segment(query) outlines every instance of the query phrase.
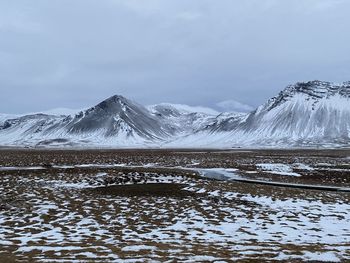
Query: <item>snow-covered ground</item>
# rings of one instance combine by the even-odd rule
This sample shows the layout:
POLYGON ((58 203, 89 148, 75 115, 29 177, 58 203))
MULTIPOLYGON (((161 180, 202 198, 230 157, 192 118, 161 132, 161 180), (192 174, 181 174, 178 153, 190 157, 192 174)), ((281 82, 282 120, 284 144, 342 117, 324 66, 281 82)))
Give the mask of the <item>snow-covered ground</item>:
POLYGON ((335 262, 350 260, 350 209, 348 188, 338 191, 342 187, 349 187, 350 183, 346 175, 348 151, 226 151, 104 151, 11 151, 1 155, 0 182, 0 262, 3 256, 26 261, 30 260, 41 262, 83 262, 87 261, 106 262, 137 262, 141 261, 162 262, 175 260, 185 262, 252 260, 258 258, 263 261, 276 260, 294 261, 320 260, 335 262), (336 188, 312 190, 300 187, 301 183, 331 185, 336 188), (302 176, 291 176, 284 173, 297 173, 302 176), (273 185, 274 180, 280 180, 278 185, 273 185), (300 188, 294 187, 296 182, 300 188))
MULTIPOLYGON (((206 181, 205 177, 223 176, 227 179, 237 178, 237 169, 213 168, 209 169, 195 168, 204 178, 187 177, 170 174, 145 173, 141 176, 149 180, 140 185, 152 183, 175 184, 183 185, 184 195, 180 198, 173 196, 140 196, 111 194, 105 195, 89 191, 104 184, 111 175, 124 177, 124 173, 112 172, 108 169, 128 167, 124 164, 82 164, 74 166, 66 165, 54 165, 50 170, 18 169, 29 174, 25 176, 2 175, 0 181, 0 190, 3 194, 1 198, 12 200, 7 203, 5 209, 0 209, 0 252, 9 249, 16 255, 23 258, 31 254, 37 262, 65 261, 74 262, 89 260, 122 262, 126 260, 133 262, 146 259, 156 262, 175 258, 184 262, 200 261, 204 260, 219 261, 260 258, 262 260, 321 260, 335 262, 350 260, 350 211, 346 193, 309 192, 304 190, 294 190, 293 192, 264 190, 264 186, 253 187, 228 181, 206 181), (70 169, 88 169, 84 172, 72 173, 70 169), (95 171, 103 168, 107 170, 95 171)), ((279 164, 257 165, 265 170, 284 171, 291 167, 279 164)), ((129 172, 127 176, 139 178, 141 174, 137 172, 129 172)), ((143 166, 150 168, 157 167, 155 163, 143 166)), ((15 167, 1 172, 12 172, 15 167)), ((298 167, 305 166, 297 163, 298 167)), ((129 181, 126 185, 133 184, 129 181)))
MULTIPOLYGON (((15 209, 0 211, 0 251, 8 247, 14 250, 15 254, 24 256, 33 252, 37 261, 44 261, 48 256, 59 261, 60 257, 71 261, 80 258, 101 261, 116 261, 129 260, 133 262, 144 258, 159 263, 165 255, 183 261, 199 261, 207 259, 221 261, 253 258, 258 256, 262 259, 285 259, 322 260, 336 262, 350 258, 349 250, 350 246, 350 205, 338 195, 327 201, 315 200, 310 196, 306 198, 296 197, 281 198, 247 193, 238 190, 232 191, 199 181, 189 182, 188 190, 198 194, 202 197, 198 199, 187 197, 180 200, 172 197, 125 197, 82 194, 78 188, 70 188, 68 178, 62 174, 55 182, 36 176, 23 181, 33 190, 19 193, 25 204, 21 213, 15 209)), ((4 187, 13 179, 6 175, 2 180, 1 191, 5 191, 4 187)), ((97 177, 103 177, 107 174, 96 174, 97 177)))
POLYGON ((161 104, 151 105, 147 106, 147 108, 153 112, 157 112, 157 108, 161 108, 170 109, 180 112, 182 114, 198 113, 202 113, 215 116, 220 114, 221 113, 209 107, 195 106, 191 106, 183 104, 165 103, 159 103, 161 104))
POLYGON ((267 163, 263 164, 257 164, 256 166, 263 171, 275 174, 282 175, 293 176, 297 176, 297 177, 301 176, 300 174, 293 172, 293 170, 290 166, 285 164, 280 164, 267 163))

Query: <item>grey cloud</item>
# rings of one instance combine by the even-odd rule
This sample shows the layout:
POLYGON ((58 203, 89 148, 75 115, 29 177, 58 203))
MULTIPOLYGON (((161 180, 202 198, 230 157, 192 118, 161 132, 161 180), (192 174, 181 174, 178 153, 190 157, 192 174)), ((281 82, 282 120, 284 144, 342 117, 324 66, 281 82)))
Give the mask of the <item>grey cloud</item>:
POLYGON ((250 112, 254 110, 255 109, 251 106, 238 101, 232 100, 226 100, 216 104, 216 106, 220 108, 222 110, 220 111, 229 112, 250 112))
POLYGON ((350 53, 348 27, 350 20, 348 13, 350 2, 338 0, 281 1, 277 0, 218 1, 208 0, 151 0, 147 1, 129 0, 50 0, 41 0, 24 2, 19 0, 6 0, 0 2, 0 92, 2 99, 0 112, 29 112, 52 108, 63 107, 79 108, 91 105, 114 94, 121 94, 143 104, 152 104, 164 101, 168 102, 215 107, 216 102, 227 100, 243 101, 253 106, 257 106, 289 84, 297 81, 319 79, 340 82, 349 80, 350 53))

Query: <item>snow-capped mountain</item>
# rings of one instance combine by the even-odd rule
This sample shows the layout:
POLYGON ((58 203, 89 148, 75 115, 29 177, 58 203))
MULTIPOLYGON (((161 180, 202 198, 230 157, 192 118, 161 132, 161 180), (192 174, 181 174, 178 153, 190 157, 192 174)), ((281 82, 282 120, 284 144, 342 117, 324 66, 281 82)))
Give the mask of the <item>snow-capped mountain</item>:
POLYGON ((78 112, 86 110, 79 109, 78 111, 78 109, 60 108, 54 108, 56 109, 52 109, 40 112, 32 113, 28 113, 24 115, 31 115, 40 113, 50 115, 58 115, 65 116, 70 115, 74 115, 78 112))
POLYGON ((191 106, 182 104, 164 103, 159 103, 161 104, 151 105, 147 107, 150 111, 155 112, 165 110, 176 111, 182 114, 196 113, 200 113, 208 115, 212 115, 215 116, 220 114, 221 113, 213 109, 207 107, 195 106, 191 106))
POLYGON ((122 133, 129 137, 137 135, 138 136, 150 139, 161 139, 174 134, 175 130, 169 125, 165 125, 157 118, 150 113, 146 108, 127 99, 121 96, 113 96, 91 108, 76 115, 67 126, 68 130, 68 133, 77 134, 89 132, 92 132, 103 129, 105 137, 117 136, 122 133))
POLYGON ((161 141, 174 135, 176 131, 174 127, 163 122, 144 107, 121 96, 113 96, 93 107, 75 114, 65 116, 59 115, 37 114, 27 115, 17 118, 5 120, 0 127, 0 139, 2 144, 21 145, 23 144, 28 145, 37 144, 44 145, 57 144, 77 145, 75 144, 104 145, 141 146, 156 141, 161 141))
POLYGON ((4 124, 2 123, 4 122, 8 119, 15 118, 17 117, 17 115, 11 114, 4 114, 0 113, 0 125, 4 124))
POLYGON ((155 116, 159 119, 164 123, 168 123, 168 125, 173 127, 176 129, 177 133, 175 137, 181 137, 181 135, 185 135, 192 134, 206 128, 208 124, 215 122, 217 116, 220 114, 214 110, 208 108, 202 107, 195 107, 178 104, 161 103, 163 104, 148 106, 148 108, 154 116, 155 116))
POLYGON ((60 146, 66 145, 73 146, 146 147, 248 147, 333 146, 350 146, 350 82, 339 84, 317 81, 292 84, 251 113, 219 113, 203 108, 195 108, 188 106, 164 103, 145 107, 120 96, 113 96, 93 107, 75 114, 69 115, 35 114, 20 116, 8 116, 0 115, 0 145, 33 146, 37 145, 60 146))
POLYGON ((220 144, 228 144, 234 146, 249 146, 253 147, 260 146, 301 146, 350 145, 350 82, 339 84, 317 81, 312 81, 308 82, 298 83, 289 86, 255 110, 247 115, 235 116, 219 119, 208 128, 201 136, 207 137, 209 145, 220 144))
POLYGON ((248 117, 243 125, 244 130, 253 134, 258 134, 262 137, 289 140, 302 143, 307 142, 313 143, 322 142, 349 142, 350 126, 350 82, 339 84, 332 84, 328 82, 314 81, 304 83, 299 83, 289 86, 277 96, 271 99, 252 113, 248 117))

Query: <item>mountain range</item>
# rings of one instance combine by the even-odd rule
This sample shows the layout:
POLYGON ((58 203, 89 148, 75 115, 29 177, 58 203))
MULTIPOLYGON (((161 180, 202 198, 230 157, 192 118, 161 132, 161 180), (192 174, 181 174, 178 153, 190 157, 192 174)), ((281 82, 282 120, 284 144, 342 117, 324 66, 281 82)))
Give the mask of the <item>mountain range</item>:
POLYGON ((0 145, 4 146, 35 147, 116 147, 151 148, 157 147, 168 148, 193 148, 198 147, 221 148, 244 147, 250 148, 269 147, 350 147, 350 81, 339 84, 320 81, 301 82, 288 86, 276 96, 249 113, 219 113, 202 108, 194 108, 184 105, 164 103, 145 107, 122 96, 115 95, 90 108, 74 113, 55 114, 50 112, 42 113, 28 114, 21 116, 0 114, 0 145))

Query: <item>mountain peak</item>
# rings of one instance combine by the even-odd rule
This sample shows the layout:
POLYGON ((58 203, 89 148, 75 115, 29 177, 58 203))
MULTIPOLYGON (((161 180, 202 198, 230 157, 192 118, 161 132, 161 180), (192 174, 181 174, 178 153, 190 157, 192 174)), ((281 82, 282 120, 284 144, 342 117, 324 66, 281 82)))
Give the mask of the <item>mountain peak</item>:
POLYGON ((101 103, 105 102, 110 103, 124 103, 128 101, 128 99, 121 95, 114 95, 110 97, 101 102, 101 103))
POLYGON ((128 104, 129 106, 131 103, 129 100, 124 97, 120 95, 114 95, 101 102, 94 107, 100 109, 107 111, 109 111, 112 109, 117 110, 121 110, 119 109, 125 110, 128 104))
POLYGON ((338 83, 327 82, 327 81, 314 80, 314 81, 303 82, 299 82, 295 84, 287 86, 288 87, 279 94, 289 97, 299 93, 302 93, 314 98, 323 98, 339 94, 345 97, 350 97, 350 82, 346 82, 338 84, 338 83))
POLYGON ((123 100, 127 100, 124 96, 116 94, 117 95, 114 95, 106 99, 107 100, 116 101, 123 100))
POLYGON ((298 82, 294 84, 288 86, 283 90, 276 96, 272 98, 258 108, 255 112, 261 112, 263 109, 268 111, 288 101, 295 99, 300 96, 307 101, 311 101, 315 104, 324 99, 330 99, 331 97, 338 96, 345 98, 350 98, 350 82, 336 83, 324 81, 316 80, 311 81, 303 82, 298 82))

